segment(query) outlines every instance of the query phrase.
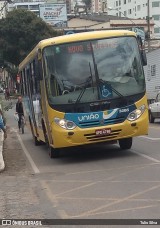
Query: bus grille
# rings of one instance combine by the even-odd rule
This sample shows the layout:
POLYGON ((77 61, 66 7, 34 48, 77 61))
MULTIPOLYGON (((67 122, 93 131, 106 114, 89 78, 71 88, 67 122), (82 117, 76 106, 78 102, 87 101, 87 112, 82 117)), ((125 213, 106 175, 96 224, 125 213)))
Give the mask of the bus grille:
POLYGON ((94 133, 88 134, 83 135, 87 138, 88 141, 93 141, 108 140, 112 140, 116 139, 116 138, 120 133, 122 130, 120 129, 118 130, 114 130, 110 133, 112 134, 106 135, 98 136, 94 133))
POLYGON ((104 126, 112 124, 116 124, 121 123, 125 120, 125 117, 118 117, 120 118, 115 118, 103 120, 103 123, 100 122, 102 121, 97 120, 99 121, 88 121, 81 123, 79 121, 79 126, 83 128, 100 126, 104 126))

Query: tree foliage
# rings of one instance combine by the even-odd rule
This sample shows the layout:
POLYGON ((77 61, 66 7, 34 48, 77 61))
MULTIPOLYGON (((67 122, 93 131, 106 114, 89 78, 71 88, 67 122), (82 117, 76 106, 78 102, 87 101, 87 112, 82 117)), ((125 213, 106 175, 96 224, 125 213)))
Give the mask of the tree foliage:
POLYGON ((12 63, 18 65, 27 55, 35 46, 39 41, 48 38, 53 37, 58 35, 58 32, 54 30, 53 29, 50 25, 46 24, 42 19, 36 16, 33 12, 21 9, 15 9, 7 14, 6 18, 0 20, 0 49, 3 50, 4 60, 12 63))

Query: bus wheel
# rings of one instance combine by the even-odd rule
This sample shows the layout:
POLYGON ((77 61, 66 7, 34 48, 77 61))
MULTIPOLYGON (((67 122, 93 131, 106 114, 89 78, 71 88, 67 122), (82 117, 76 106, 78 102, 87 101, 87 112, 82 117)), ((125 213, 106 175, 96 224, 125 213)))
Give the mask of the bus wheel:
POLYGON ((29 118, 30 127, 33 138, 34 138, 34 133, 33 128, 30 117, 29 118))
POLYGON ((49 150, 49 154, 50 158, 56 158, 60 157, 60 149, 58 149, 50 147, 49 150))
POLYGON ((121 149, 126 150, 131 148, 132 146, 132 138, 126 138, 124 139, 120 139, 119 141, 119 145, 121 149))
POLYGON ((40 140, 39 142, 36 136, 34 136, 34 142, 36 146, 38 146, 42 144, 42 142, 40 140))

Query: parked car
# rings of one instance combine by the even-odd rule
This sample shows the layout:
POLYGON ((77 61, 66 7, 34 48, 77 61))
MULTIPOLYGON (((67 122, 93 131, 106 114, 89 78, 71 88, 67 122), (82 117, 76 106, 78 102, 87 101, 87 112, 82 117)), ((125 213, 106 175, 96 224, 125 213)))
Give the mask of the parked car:
POLYGON ((158 92, 158 93, 155 100, 152 104, 149 105, 149 121, 150 123, 154 123, 154 121, 156 118, 160 118, 160 92, 158 92))

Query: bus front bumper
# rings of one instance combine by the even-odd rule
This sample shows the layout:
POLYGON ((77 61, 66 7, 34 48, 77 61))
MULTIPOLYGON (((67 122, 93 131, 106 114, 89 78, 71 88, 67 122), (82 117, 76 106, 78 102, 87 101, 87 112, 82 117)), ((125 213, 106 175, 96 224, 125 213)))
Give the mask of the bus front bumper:
POLYGON ((63 129, 57 125, 53 127, 52 131, 54 132, 53 143, 53 144, 55 148, 59 148, 77 146, 95 143, 104 142, 110 142, 124 138, 133 137, 141 135, 146 135, 148 132, 148 116, 146 113, 145 117, 139 119, 133 122, 129 122, 128 120, 125 120, 125 122, 118 124, 88 128, 81 128, 77 127, 73 130, 67 130, 63 129), (97 131, 101 132, 105 132, 105 134, 101 134, 97 135, 97 131), (104 130, 106 131, 101 131, 104 130))

